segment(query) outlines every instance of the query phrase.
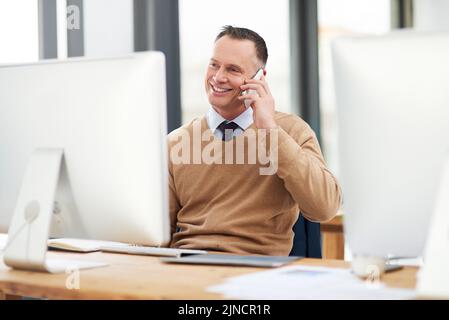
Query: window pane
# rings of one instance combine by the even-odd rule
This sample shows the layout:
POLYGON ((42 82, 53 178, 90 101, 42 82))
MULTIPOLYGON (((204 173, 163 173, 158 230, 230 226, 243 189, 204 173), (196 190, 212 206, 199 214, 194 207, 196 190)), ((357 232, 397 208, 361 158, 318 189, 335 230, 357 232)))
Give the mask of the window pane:
POLYGON ((449 1, 445 0, 436 0, 431 1, 427 0, 413 0, 414 22, 414 29, 422 31, 449 31, 449 20, 448 16, 449 8, 449 1))
POLYGON ((182 122, 186 123, 195 117, 203 115, 209 107, 203 83, 207 65, 212 51, 214 39, 223 25, 230 25, 249 28, 257 32, 265 39, 268 49, 269 56, 267 64, 267 80, 276 102, 276 110, 289 112, 291 108, 290 102, 289 45, 289 23, 288 0, 269 1, 265 0, 229 0, 224 2, 216 0, 179 0, 180 33, 182 104, 182 122))
POLYGON ((348 36, 366 34, 381 34, 389 31, 391 27, 390 18, 390 0, 319 0, 318 5, 319 43, 320 86, 320 102, 322 146, 326 160, 330 168, 338 175, 338 155, 336 119, 336 111, 333 80, 331 52, 330 44, 334 38, 341 36, 348 36))
POLYGON ((133 0, 127 0, 113 1, 105 0, 97 0, 93 1, 83 1, 84 19, 84 56, 89 57, 101 57, 125 55, 134 51, 133 14, 133 0))
POLYGON ((0 3, 0 63, 12 63, 37 61, 39 58, 38 35, 38 1, 26 1, 25 5, 23 1, 9 0, 2 0, 0 3))

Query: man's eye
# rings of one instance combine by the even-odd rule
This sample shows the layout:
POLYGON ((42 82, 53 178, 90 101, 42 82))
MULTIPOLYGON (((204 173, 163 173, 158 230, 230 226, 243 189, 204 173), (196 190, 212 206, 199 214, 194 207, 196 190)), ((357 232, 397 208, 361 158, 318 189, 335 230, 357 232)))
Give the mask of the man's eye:
POLYGON ((217 66, 217 64, 215 63, 210 63, 210 65, 212 68, 216 68, 217 66))

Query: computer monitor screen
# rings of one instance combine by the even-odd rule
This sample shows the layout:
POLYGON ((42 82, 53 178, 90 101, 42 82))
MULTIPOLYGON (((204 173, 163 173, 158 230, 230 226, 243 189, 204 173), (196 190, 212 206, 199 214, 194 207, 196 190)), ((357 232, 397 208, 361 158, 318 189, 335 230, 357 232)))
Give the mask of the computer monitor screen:
POLYGON ((0 66, 0 232, 7 232, 28 163, 33 152, 41 148, 59 148, 63 150, 63 160, 51 228, 51 237, 70 237, 117 241, 147 245, 164 245, 169 242, 168 189, 166 142, 166 111, 165 58, 161 52, 145 52, 117 58, 97 59, 78 58, 61 61, 47 61, 30 64, 0 66))
POLYGON ((343 206, 346 238, 352 253, 362 255, 385 256, 389 254, 399 256, 418 256, 422 254, 439 182, 449 149, 449 33, 422 33, 406 31, 380 36, 343 38, 336 41, 333 46, 334 75, 336 90, 339 138, 339 172, 344 198, 343 206))

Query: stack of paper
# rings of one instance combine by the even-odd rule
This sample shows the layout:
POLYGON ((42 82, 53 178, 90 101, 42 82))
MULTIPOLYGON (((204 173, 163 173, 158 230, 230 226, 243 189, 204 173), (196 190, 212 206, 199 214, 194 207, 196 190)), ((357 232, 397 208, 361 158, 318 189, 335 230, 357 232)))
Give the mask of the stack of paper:
POLYGON ((222 294, 228 298, 247 299, 316 299, 320 300, 337 299, 380 299, 384 300, 411 299, 415 297, 415 292, 412 290, 388 288, 378 281, 374 280, 367 281, 363 281, 351 274, 350 270, 319 267, 301 266, 291 266, 273 270, 254 273, 237 277, 231 278, 223 284, 209 287, 208 291, 222 294))
POLYGON ((111 246, 121 247, 125 247, 130 246, 125 243, 108 241, 92 240, 85 239, 65 238, 58 238, 56 239, 48 239, 48 247, 62 250, 80 252, 89 252, 100 251, 102 247, 111 246))

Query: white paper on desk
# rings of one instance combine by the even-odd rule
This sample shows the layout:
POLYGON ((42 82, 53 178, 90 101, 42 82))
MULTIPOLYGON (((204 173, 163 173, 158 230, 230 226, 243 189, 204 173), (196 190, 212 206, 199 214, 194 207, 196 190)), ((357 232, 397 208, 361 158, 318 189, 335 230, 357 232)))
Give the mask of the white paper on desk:
POLYGON ((346 269, 340 269, 320 267, 300 266, 289 266, 269 271, 258 272, 228 279, 224 284, 208 287, 208 291, 222 294, 229 298, 246 299, 286 299, 290 300, 305 299, 315 299, 322 300, 335 299, 339 300, 344 299, 355 299, 359 300, 372 299, 396 300, 397 299, 410 299, 416 296, 413 290, 387 288, 383 284, 368 283, 358 279, 346 269))

